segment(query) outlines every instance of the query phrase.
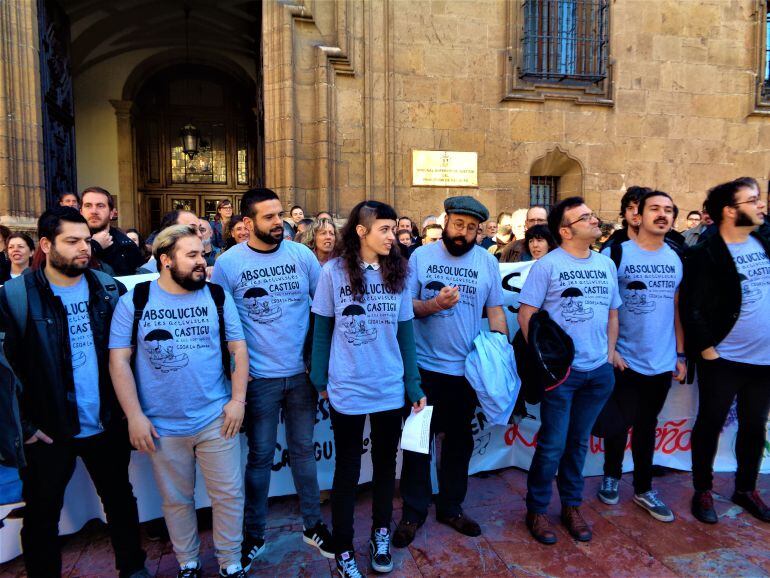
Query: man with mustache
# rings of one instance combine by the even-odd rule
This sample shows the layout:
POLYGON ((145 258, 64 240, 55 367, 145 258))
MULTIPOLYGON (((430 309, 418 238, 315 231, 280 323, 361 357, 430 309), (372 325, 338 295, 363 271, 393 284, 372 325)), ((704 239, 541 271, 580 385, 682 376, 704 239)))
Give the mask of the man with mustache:
POLYGON ((75 469, 77 456, 81 458, 101 499, 120 578, 149 578, 144 566, 145 554, 141 548, 137 507, 128 475, 130 452, 124 421, 114 393, 108 369, 108 342, 110 323, 118 298, 118 287, 105 273, 89 270, 91 234, 85 218, 73 207, 55 207, 43 213, 38 222, 39 249, 45 254, 44 266, 9 281, 0 290, 0 318, 5 336, 4 346, 7 358, 23 386, 19 398, 26 466, 20 471, 26 505, 21 536, 26 571, 29 578, 48 578, 61 575, 62 568, 58 527, 66 489, 75 469), (19 286, 26 292, 27 314, 23 321, 14 317, 20 297, 13 295, 19 286))
POLYGON ((82 192, 80 213, 86 218, 92 236, 91 241, 93 257, 109 266, 116 276, 133 275, 144 264, 144 260, 136 244, 121 231, 111 226, 111 216, 115 208, 114 198, 108 191, 100 187, 89 187, 82 192))
POLYGON ((178 578, 198 578, 203 575, 194 496, 196 464, 200 467, 213 510, 213 540, 221 577, 246 578, 241 563, 244 499, 240 444, 237 434, 243 422, 248 371, 248 354, 238 314, 233 301, 219 286, 206 284, 206 264, 197 226, 173 225, 160 232, 153 243, 153 254, 159 264, 160 277, 155 281, 140 283, 120 299, 113 318, 110 337, 110 371, 117 396, 127 418, 130 442, 138 450, 148 453, 162 501, 164 517, 179 567, 178 578))
POLYGON ((634 464, 634 502, 659 521, 672 522, 675 516, 652 488, 652 465, 658 414, 664 405, 675 370, 675 379, 682 381, 686 376, 684 338, 678 311, 678 291, 683 272, 682 260, 664 240, 674 223, 675 206, 670 196, 662 191, 651 191, 641 197, 638 204, 639 227, 635 238, 603 251, 604 255, 611 257, 617 266, 619 290, 624 302, 619 311, 619 333, 613 363, 615 370, 615 387, 603 413, 623 423, 614 424, 613 431, 605 433, 605 453, 604 478, 597 497, 607 505, 617 504, 619 500, 618 490, 627 440, 628 428, 632 426, 632 452, 634 464))
POLYGON ((718 523, 712 495, 713 465, 720 434, 733 402, 737 399, 738 431, 735 450, 737 467, 732 501, 760 520, 770 523, 770 510, 756 490, 756 483, 765 445, 768 414, 770 407, 770 342, 767 338, 767 320, 770 313, 770 241, 755 230, 765 223, 765 203, 758 188, 744 178, 714 186, 708 193, 705 207, 719 231, 691 248, 685 263, 685 274, 682 286, 681 312, 689 355, 696 360, 699 392, 698 412, 692 435, 692 467, 695 492, 692 501, 692 513, 701 523, 718 523))
POLYGON ((283 405, 292 475, 299 499, 304 528, 303 541, 318 548, 323 556, 334 559, 330 533, 322 521, 313 436, 319 394, 309 381, 303 356, 305 341, 309 326, 311 300, 314 295, 321 269, 317 259, 310 249, 304 245, 284 239, 282 205, 277 195, 271 189, 257 188, 245 193, 241 201, 241 212, 250 232, 249 241, 232 247, 217 259, 211 280, 221 285, 233 296, 244 327, 250 360, 250 379, 247 392, 246 427, 249 449, 246 471, 246 495, 245 530, 242 563, 245 568, 264 550, 268 495, 276 443, 279 416, 283 405), (279 315, 264 314, 281 310, 279 315), (260 299, 250 298, 259 293, 260 299))
MULTIPOLYGON (((482 313, 486 309, 490 329, 507 335, 507 323, 503 309, 502 283, 498 264, 493 256, 475 243, 477 229, 488 217, 488 210, 472 196, 448 198, 443 205, 446 213, 441 241, 417 248, 410 259, 409 286, 412 294, 415 317, 414 328, 418 362, 423 390, 434 409, 431 426, 431 433, 444 432, 438 475, 439 493, 435 500, 437 520, 468 536, 481 535, 480 524, 463 514, 462 506, 467 490, 468 467, 473 448, 472 422, 478 402, 475 392, 465 377, 465 360, 471 350, 473 341, 482 329, 482 313), (432 288, 444 284, 438 293, 432 288), (441 314, 451 309, 455 315, 441 314)), ((430 456, 404 451, 400 488, 403 501, 403 516, 393 536, 393 546, 404 547, 412 542, 418 529, 425 521, 431 499, 430 456)))

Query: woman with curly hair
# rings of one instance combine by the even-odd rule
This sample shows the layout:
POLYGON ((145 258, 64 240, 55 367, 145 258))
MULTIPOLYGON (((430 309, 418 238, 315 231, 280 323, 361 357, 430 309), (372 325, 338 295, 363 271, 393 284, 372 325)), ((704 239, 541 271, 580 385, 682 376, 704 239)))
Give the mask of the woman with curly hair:
POLYGON ((390 550, 390 525, 396 473, 396 454, 401 431, 402 412, 406 395, 416 411, 424 409, 426 399, 420 387, 412 324, 413 315, 411 296, 406 286, 408 265, 397 246, 395 235, 397 215, 391 206, 376 201, 365 201, 355 206, 341 234, 338 255, 324 266, 314 297, 312 309, 315 319, 311 371, 311 381, 330 403, 336 456, 332 493, 332 520, 337 569, 342 577, 361 577, 353 552, 355 496, 360 472, 363 430, 367 414, 370 418, 373 477, 372 528, 369 545, 372 568, 378 572, 391 572, 393 565, 390 550))
POLYGON ((333 256, 337 238, 337 229, 333 221, 329 219, 323 218, 315 221, 307 230, 302 233, 301 242, 311 249, 323 267, 333 256))

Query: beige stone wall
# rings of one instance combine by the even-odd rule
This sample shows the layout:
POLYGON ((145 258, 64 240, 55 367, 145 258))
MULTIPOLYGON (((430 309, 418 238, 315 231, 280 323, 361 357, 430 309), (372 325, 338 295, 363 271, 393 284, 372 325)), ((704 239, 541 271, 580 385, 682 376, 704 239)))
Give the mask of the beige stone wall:
POLYGON ((582 105, 566 100, 547 99, 543 102, 504 100, 511 33, 508 25, 512 0, 369 0, 363 2, 308 0, 291 4, 273 0, 265 3, 263 43, 265 65, 267 181, 289 201, 302 201, 311 211, 329 207, 343 213, 364 197, 393 201, 399 211, 417 217, 439 213, 444 198, 470 190, 411 187, 411 149, 478 151, 479 155, 479 189, 472 190, 493 212, 527 205, 530 175, 543 170, 543 157, 558 147, 575 168, 561 180, 563 192, 583 192, 590 205, 606 217, 615 217, 622 192, 630 185, 640 184, 672 192, 683 210, 698 208, 709 185, 747 174, 766 184, 770 174, 770 117, 753 114, 756 55, 756 0, 611 0, 612 106, 582 105))

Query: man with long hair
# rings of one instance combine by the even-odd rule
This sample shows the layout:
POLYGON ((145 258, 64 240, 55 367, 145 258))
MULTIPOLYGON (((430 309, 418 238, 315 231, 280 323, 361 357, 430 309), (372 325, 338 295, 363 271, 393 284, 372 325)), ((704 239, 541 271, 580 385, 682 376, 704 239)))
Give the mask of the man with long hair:
POLYGON ((246 475, 245 531, 242 563, 245 568, 264 550, 269 487, 277 437, 277 429, 282 405, 293 479, 298 496, 303 523, 303 540, 329 558, 334 556, 328 530, 322 520, 313 435, 319 395, 308 380, 303 352, 310 321, 310 301, 315 292, 321 268, 315 255, 304 245, 284 240, 282 204, 275 192, 264 187, 245 192, 241 201, 241 214, 249 232, 248 241, 235 245, 216 260, 211 282, 222 285, 234 298, 244 329, 249 352, 250 372, 246 402, 246 430, 249 446, 246 475))
POLYGON ((692 467, 695 492, 692 501, 692 514, 703 523, 718 523, 712 495, 713 464, 721 431, 733 402, 737 400, 738 432, 735 449, 737 464, 733 501, 761 521, 770 522, 770 510, 755 488, 765 445, 767 420, 770 407, 770 342, 767 338, 767 320, 770 315, 770 241, 755 230, 765 222, 766 205, 755 182, 743 178, 716 186, 709 191, 705 206, 718 231, 693 247, 687 257, 681 293, 681 310, 688 352, 697 364, 699 395, 698 413, 692 434, 692 467))
MULTIPOLYGON (((507 324, 503 308, 502 284, 498 263, 493 256, 475 243, 478 226, 488 218, 488 210, 472 196, 448 198, 443 205, 446 212, 441 240, 416 249, 410 260, 409 286, 413 300, 417 357, 423 388, 434 410, 431 427, 432 433, 444 432, 438 471, 439 493, 436 499, 436 519, 466 536, 478 536, 481 532, 479 524, 463 513, 462 506, 467 490, 468 468, 473 448, 472 421, 478 402, 475 392, 465 376, 465 360, 472 348, 472 343, 482 329, 482 313, 486 309, 490 330, 507 334, 507 324)), ((403 548, 412 542, 418 529, 425 521, 432 495, 430 472, 431 456, 404 451, 400 488, 403 501, 403 515, 394 535, 393 545, 403 548)))

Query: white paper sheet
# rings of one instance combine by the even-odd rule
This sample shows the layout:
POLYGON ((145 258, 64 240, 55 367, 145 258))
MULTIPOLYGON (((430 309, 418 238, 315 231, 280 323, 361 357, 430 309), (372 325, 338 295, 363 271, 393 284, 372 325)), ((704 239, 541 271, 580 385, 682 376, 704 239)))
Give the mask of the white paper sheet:
POLYGON ((402 450, 407 450, 425 454, 429 454, 430 436, 430 426, 433 410, 433 406, 426 406, 421 412, 417 413, 412 412, 407 419, 402 430, 401 446, 402 450))

